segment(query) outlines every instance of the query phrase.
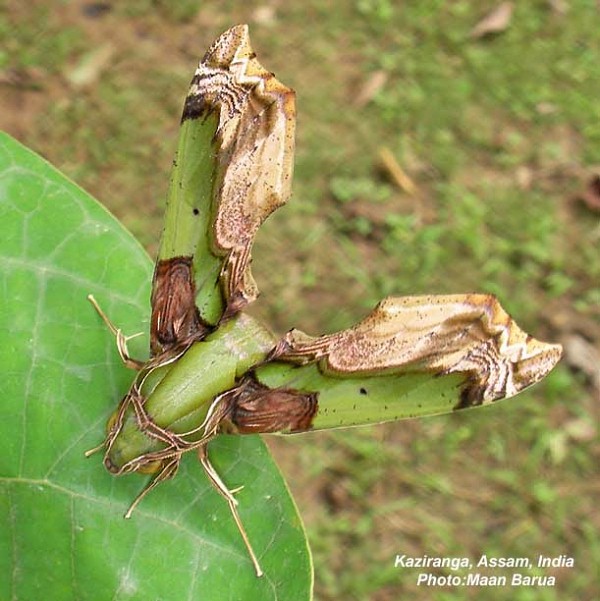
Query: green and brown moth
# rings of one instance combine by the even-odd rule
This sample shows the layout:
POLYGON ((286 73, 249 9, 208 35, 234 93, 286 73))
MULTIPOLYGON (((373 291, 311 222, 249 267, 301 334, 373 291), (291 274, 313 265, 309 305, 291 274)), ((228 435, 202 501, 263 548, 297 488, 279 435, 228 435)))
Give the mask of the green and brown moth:
POLYGON ((155 476, 132 504, 126 516, 153 487, 176 474, 182 454, 195 450, 211 483, 227 501, 258 575, 263 573, 238 515, 236 499, 210 463, 206 446, 219 433, 289 433, 360 425, 450 412, 511 397, 542 379, 561 358, 561 346, 538 341, 521 330, 492 295, 478 294, 385 298, 361 323, 340 333, 312 337, 294 329, 278 340, 263 325, 242 311, 259 293, 249 269, 251 248, 258 228, 271 213, 288 200, 292 180, 295 119, 295 94, 260 65, 250 45, 247 26, 237 26, 224 33, 213 43, 196 70, 184 106, 179 141, 168 194, 166 216, 153 280, 149 360, 144 362, 129 357, 126 338, 93 303, 117 339, 118 350, 125 363, 138 371, 133 383, 110 420, 104 444, 104 464, 113 474, 150 473, 155 476))

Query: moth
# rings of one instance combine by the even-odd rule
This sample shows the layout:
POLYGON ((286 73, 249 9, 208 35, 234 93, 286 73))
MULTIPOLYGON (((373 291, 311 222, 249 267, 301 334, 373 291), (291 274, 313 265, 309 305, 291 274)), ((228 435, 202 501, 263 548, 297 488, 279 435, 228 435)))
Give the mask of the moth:
POLYGON ((103 448, 105 467, 116 476, 136 472, 154 474, 151 480, 129 507, 126 518, 149 490, 176 474, 182 454, 195 450, 210 482, 228 503, 258 577, 263 573, 238 514, 236 498, 209 461, 208 443, 221 433, 290 433, 367 424, 442 413, 488 404, 514 395, 542 379, 561 357, 561 345, 542 343, 522 331, 491 294, 392 297, 383 300, 360 323, 342 332, 313 337, 294 329, 278 340, 260 323, 243 312, 259 295, 250 270, 251 251, 256 232, 267 217, 289 199, 293 167, 295 119, 295 93, 262 67, 251 47, 247 26, 239 25, 225 32, 213 43, 196 69, 183 109, 178 146, 170 182, 164 228, 153 278, 151 300, 150 359, 140 362, 129 355, 126 336, 106 317, 94 299, 89 298, 116 338, 118 350, 125 364, 137 371, 133 383, 109 421, 103 448))

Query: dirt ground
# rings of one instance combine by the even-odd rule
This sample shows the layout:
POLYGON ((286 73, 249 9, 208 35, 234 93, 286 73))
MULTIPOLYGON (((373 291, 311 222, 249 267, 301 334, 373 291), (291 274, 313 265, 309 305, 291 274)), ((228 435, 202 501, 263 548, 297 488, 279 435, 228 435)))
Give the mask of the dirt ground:
POLYGON ((597 69, 600 34, 587 24, 597 12, 592 2, 543 2, 516 9, 511 21, 478 38, 469 32, 495 3, 431 3, 431 7, 398 7, 392 2, 368 0, 323 7, 317 2, 299 3, 185 2, 8 2, 3 27, 7 43, 0 75, 0 127, 47 158, 114 212, 153 255, 157 246, 180 108, 195 63, 213 38, 232 23, 248 21, 260 60, 297 91, 299 108, 295 194, 289 206, 268 222, 257 243, 254 270, 263 295, 256 312, 281 333, 294 325, 312 333, 348 327, 385 295, 483 290, 498 294, 524 328, 540 338, 563 343, 565 359, 550 379, 523 397, 491 409, 354 430, 267 439, 305 520, 314 556, 317 599, 476 599, 483 594, 477 587, 430 589, 416 586, 415 571, 394 568, 395 554, 459 556, 573 556, 577 567, 552 569, 558 584, 550 589, 497 589, 496 599, 594 599, 600 592, 596 573, 600 560, 598 497, 598 428, 600 321, 600 146, 597 69), (545 55, 552 48, 552 67, 533 66, 527 54, 545 55), (381 157, 382 148, 392 149, 392 169, 381 157), (409 180, 399 184, 395 165, 409 180))

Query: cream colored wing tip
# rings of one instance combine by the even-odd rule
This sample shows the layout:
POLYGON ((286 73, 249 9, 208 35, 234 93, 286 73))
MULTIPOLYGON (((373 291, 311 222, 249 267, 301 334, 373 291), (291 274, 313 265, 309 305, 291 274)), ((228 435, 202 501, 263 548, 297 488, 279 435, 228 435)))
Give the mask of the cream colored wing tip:
POLYGON ((561 359, 563 351, 562 345, 542 342, 535 339, 529 339, 527 346, 528 351, 514 366, 514 395, 519 392, 540 381, 549 374, 561 359))
POLYGON ((221 34, 214 43, 217 43, 222 40, 228 38, 241 40, 247 43, 249 42, 249 26, 246 24, 238 24, 228 29, 221 34))

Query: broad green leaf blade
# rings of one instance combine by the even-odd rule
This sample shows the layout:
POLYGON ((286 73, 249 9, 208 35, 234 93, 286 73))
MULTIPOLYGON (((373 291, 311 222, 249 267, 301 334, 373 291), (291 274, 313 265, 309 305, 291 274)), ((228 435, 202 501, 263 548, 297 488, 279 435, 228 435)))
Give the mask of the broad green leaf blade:
MULTIPOLYGON (((137 475, 115 478, 105 471, 98 455, 86 460, 82 453, 103 439, 106 419, 130 384, 132 373, 121 366, 111 337, 85 299, 92 292, 110 316, 128 333, 146 331, 151 264, 143 250, 107 211, 48 164, 4 134, 0 138, 0 220, 4 234, 0 240, 0 354, 3 376, 0 386, 3 406, 0 434, 4 446, 0 463, 1 535, 0 540, 0 599, 199 599, 309 599, 312 581, 310 561, 302 526, 283 481, 261 441, 255 437, 223 437, 210 445, 211 459, 229 486, 246 485, 238 495, 241 516, 266 574, 257 580, 227 506, 208 484, 194 457, 187 457, 177 478, 162 485, 144 500, 129 522, 122 515, 146 481, 137 475)), ((133 352, 147 348, 147 340, 132 341, 133 352)))

